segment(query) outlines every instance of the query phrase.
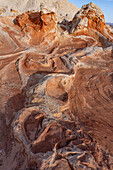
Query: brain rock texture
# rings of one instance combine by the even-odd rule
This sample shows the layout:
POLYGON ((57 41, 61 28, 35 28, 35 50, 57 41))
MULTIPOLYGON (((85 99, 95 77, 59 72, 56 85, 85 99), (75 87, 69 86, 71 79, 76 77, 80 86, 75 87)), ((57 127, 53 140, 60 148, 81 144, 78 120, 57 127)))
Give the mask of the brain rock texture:
POLYGON ((74 170, 98 170, 113 170, 113 80, 113 28, 105 24, 104 14, 99 7, 92 3, 89 3, 81 8, 75 15, 71 22, 65 19, 59 22, 57 15, 54 11, 46 11, 34 12, 28 11, 16 16, 0 16, 0 170, 7 170, 74 170))

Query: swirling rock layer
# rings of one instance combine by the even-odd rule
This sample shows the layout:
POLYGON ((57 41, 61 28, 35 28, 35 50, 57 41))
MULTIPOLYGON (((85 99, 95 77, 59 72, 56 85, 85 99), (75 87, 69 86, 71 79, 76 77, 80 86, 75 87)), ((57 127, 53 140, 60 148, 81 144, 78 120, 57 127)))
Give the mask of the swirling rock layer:
POLYGON ((113 169, 113 121, 113 29, 105 24, 104 15, 99 7, 92 3, 84 6, 75 16, 71 22, 65 21, 58 23, 56 13, 52 12, 44 13, 43 11, 39 12, 26 12, 16 17, 0 17, 0 105, 0 168, 7 170, 20 169, 24 170, 47 169, 96 169, 113 169))

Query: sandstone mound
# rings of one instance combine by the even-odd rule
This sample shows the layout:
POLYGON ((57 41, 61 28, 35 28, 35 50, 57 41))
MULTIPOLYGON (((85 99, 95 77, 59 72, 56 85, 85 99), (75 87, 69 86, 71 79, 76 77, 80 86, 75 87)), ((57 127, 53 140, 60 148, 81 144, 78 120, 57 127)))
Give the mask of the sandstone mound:
POLYGON ((44 11, 49 11, 53 10, 52 11, 57 13, 59 21, 60 20, 64 19, 71 20, 75 14, 79 9, 73 4, 70 3, 66 0, 18 0, 20 1, 16 0, 0 0, 0 11, 1 15, 17 15, 19 13, 25 12, 29 10, 40 11, 40 9, 43 5, 44 11))
POLYGON ((78 12, 74 17, 73 20, 73 26, 78 29, 78 28, 82 29, 80 28, 85 27, 87 28, 87 27, 95 29, 100 32, 101 32, 101 31, 105 25, 105 22, 104 15, 100 8, 95 5, 96 4, 90 3, 89 4, 82 6, 81 10, 79 11, 78 12))
POLYGON ((29 42, 33 44, 37 44, 42 42, 43 40, 44 42, 44 38, 47 37, 52 40, 55 38, 56 32, 56 24, 57 26, 56 14, 52 12, 50 13, 45 14, 42 12, 36 12, 34 13, 30 12, 26 12, 21 15, 17 16, 15 20, 14 19, 14 23, 20 27, 25 36, 24 39, 25 41, 27 38, 28 42, 29 42))
POLYGON ((105 24, 104 15, 100 8, 93 3, 89 3, 81 8, 71 21, 65 20, 57 22, 58 17, 55 11, 46 11, 42 10, 38 12, 28 11, 16 16, 1 16, 0 19, 0 169, 5 170, 13 169, 30 170, 42 170, 46 169, 51 170, 58 170, 62 169, 71 170, 71 169, 106 170, 113 170, 113 124, 112 126, 113 118, 113 29, 109 26, 105 24))

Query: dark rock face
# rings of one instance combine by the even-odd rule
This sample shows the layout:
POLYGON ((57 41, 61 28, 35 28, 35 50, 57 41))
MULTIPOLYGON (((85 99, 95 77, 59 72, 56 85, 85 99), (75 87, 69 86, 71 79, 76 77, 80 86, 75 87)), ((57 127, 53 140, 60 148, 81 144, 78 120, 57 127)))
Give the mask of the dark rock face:
POLYGON ((113 169, 113 133, 113 80, 113 29, 105 24, 104 16, 100 8, 91 2, 90 4, 83 6, 79 12, 75 16, 71 22, 65 21, 57 24, 57 15, 53 12, 27 12, 15 17, 0 17, 1 24, 0 27, 0 168, 7 170, 12 169, 32 170, 45 169, 54 170, 64 169, 68 170, 73 169, 113 169))

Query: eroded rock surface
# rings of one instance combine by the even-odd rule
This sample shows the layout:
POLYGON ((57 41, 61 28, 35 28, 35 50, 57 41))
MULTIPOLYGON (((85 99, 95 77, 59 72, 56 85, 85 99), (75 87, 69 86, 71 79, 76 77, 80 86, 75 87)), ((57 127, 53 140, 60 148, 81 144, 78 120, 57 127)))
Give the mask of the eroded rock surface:
POLYGON ((19 15, 17 17, 9 16, 0 17, 0 169, 5 170, 11 170, 15 169, 24 170, 42 170, 46 169, 51 170, 67 169, 65 170, 76 169, 84 169, 95 170, 100 169, 102 170, 113 169, 113 119, 113 29, 109 26, 105 24, 104 15, 99 7, 92 3, 82 6, 80 11, 75 15, 72 21, 66 21, 58 22, 57 14, 50 10, 47 14, 43 11, 37 12, 26 12, 19 15))
POLYGON ((38 11, 38 13, 41 9, 44 13, 52 12, 56 12, 58 17, 57 17, 59 21, 62 21, 64 19, 68 20, 72 20, 72 19, 75 14, 79 9, 73 4, 68 2, 68 0, 18 0, 20 1, 16 0, 0 0, 0 15, 7 15, 16 16, 16 15, 29 10, 30 11, 38 11))

